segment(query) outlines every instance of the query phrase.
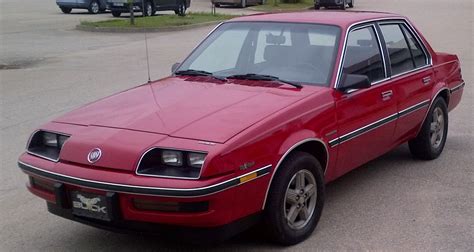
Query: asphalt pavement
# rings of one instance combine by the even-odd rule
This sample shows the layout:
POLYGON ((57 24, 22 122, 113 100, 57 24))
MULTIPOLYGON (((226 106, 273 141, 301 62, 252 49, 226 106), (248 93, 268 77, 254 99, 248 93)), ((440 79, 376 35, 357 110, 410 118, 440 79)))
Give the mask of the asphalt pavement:
MULTIPOLYGON (((0 134, 1 165, 0 184, 0 251, 152 251, 201 250, 202 248, 162 240, 158 237, 118 234, 100 230, 59 218, 48 213, 44 201, 29 193, 24 186, 27 178, 17 167, 16 160, 23 151, 30 133, 40 125, 72 109, 105 96, 146 82, 147 78, 144 35, 139 33, 125 34, 83 32, 73 29, 80 20, 99 20, 111 18, 111 14, 89 15, 82 11, 75 11, 70 15, 63 15, 52 1, 22 0, 0 0, 0 99, 1 103, 0 134)), ((474 12, 472 0, 396 0, 391 1, 357 0, 355 10, 372 10, 396 12, 408 16, 424 34, 435 50, 456 53, 460 57, 466 85, 462 102, 450 115, 449 135, 445 149, 440 159, 428 162, 412 160, 406 144, 359 168, 328 185, 326 205, 319 225, 311 237, 301 244, 288 248, 281 248, 262 239, 260 232, 247 232, 225 243, 206 249, 235 251, 286 250, 304 251, 317 250, 424 250, 474 250, 474 131, 473 100, 474 96, 473 33, 474 12)), ((172 63, 181 61, 213 27, 203 27, 191 30, 148 34, 151 74, 153 80, 169 75, 172 63)), ((208 1, 192 1, 192 11, 205 11, 210 5, 208 1)), ((253 12, 244 9, 218 8, 218 12, 248 14, 253 12)))

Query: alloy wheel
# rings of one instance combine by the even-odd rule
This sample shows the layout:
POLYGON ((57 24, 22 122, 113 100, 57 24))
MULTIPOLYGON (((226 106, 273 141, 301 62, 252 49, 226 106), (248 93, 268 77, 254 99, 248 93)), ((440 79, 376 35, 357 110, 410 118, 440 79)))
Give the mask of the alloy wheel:
POLYGON ((100 12, 99 11, 100 8, 98 3, 94 1, 94 2, 91 3, 91 7, 92 13, 96 14, 100 12))
POLYGON ((432 147, 436 149, 441 145, 444 135, 444 115, 442 110, 440 107, 436 107, 433 111, 432 118, 432 120, 430 124, 430 140, 432 147))
POLYGON ((315 210, 317 198, 317 188, 316 181, 312 173, 307 170, 300 170, 292 177, 285 193, 284 210, 286 220, 290 228, 298 230, 304 228, 310 220, 315 210))

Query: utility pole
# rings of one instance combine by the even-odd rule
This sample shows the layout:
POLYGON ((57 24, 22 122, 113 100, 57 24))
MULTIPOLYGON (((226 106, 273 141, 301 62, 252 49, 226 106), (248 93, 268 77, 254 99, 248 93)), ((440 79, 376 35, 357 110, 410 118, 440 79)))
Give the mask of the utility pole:
POLYGON ((135 0, 128 0, 129 7, 130 13, 130 25, 134 26, 135 24, 135 19, 134 15, 133 2, 135 0))

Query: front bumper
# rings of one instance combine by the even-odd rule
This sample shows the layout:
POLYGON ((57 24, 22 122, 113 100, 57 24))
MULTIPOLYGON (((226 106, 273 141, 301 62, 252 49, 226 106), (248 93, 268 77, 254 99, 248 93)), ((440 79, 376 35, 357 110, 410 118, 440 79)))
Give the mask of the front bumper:
MULTIPOLYGON (((163 188, 144 184, 157 179, 129 174, 117 173, 110 171, 82 167, 69 164, 55 163, 32 156, 24 153, 18 164, 23 171, 30 176, 30 182, 27 187, 32 193, 48 201, 48 209, 53 213, 63 217, 95 226, 107 226, 114 229, 126 229, 134 223, 142 223, 200 228, 211 228, 223 226, 259 212, 265 195, 265 190, 270 178, 269 173, 272 166, 266 166, 236 177, 226 176, 222 178, 213 178, 209 185, 190 188, 163 188), (107 197, 107 203, 113 211, 111 221, 103 221, 72 215, 71 198, 70 193, 73 191, 92 193, 107 197), (134 204, 134 200, 141 200, 165 203, 171 203, 192 207, 206 205, 195 211, 167 211, 144 209, 138 209, 134 204), (52 185, 51 190, 46 190, 42 187, 35 186, 35 179, 52 185), (112 177, 118 181, 137 182, 132 184, 112 182, 105 179, 112 177), (146 181, 142 183, 137 181, 146 181)), ((200 181, 187 181, 187 183, 196 183, 200 181)), ((140 230, 139 225, 135 229, 140 230)))

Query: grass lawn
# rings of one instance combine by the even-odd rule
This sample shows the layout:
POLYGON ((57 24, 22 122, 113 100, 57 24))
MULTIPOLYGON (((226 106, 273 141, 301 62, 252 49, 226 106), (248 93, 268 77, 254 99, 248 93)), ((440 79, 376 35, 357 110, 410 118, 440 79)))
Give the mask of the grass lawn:
POLYGON ((249 9, 256 10, 256 11, 269 12, 289 11, 300 10, 304 10, 314 6, 314 0, 302 0, 298 3, 282 3, 278 0, 266 0, 266 2, 264 5, 260 5, 249 7, 249 9), (273 1, 277 1, 277 5, 275 7, 275 2, 273 1))
POLYGON ((116 18, 109 20, 92 22, 88 21, 82 21, 81 24, 83 26, 98 27, 117 28, 157 28, 174 27, 195 24, 217 21, 226 20, 237 16, 219 14, 213 15, 210 13, 193 13, 189 12, 186 16, 170 15, 160 15, 149 17, 136 17, 134 26, 130 25, 130 18, 116 18))

